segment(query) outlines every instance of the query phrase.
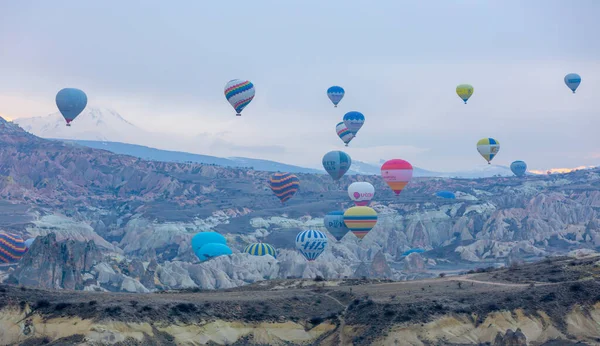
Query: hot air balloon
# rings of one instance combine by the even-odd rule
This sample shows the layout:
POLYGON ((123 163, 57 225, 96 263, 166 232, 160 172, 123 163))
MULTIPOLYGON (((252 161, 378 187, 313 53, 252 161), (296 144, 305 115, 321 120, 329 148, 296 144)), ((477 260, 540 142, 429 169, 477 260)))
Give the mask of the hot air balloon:
POLYGON ((381 168, 381 174, 383 179, 390 187, 396 195, 399 195, 412 178, 413 174, 413 169, 412 165, 408 162, 404 160, 400 159, 392 159, 384 163, 381 168))
POLYGON ((87 97, 85 93, 81 90, 73 88, 64 88, 57 93, 56 98, 56 104, 60 112, 66 120, 67 126, 71 126, 71 122, 84 110, 87 104, 87 97))
POLYGON ((306 230, 299 233, 296 237, 296 247, 299 252, 309 261, 313 261, 322 253, 323 253, 328 243, 328 238, 324 233, 317 230, 306 230))
POLYGON ((345 211, 344 216, 344 222, 347 226, 357 238, 361 239, 376 225, 377 221, 377 215, 376 211, 369 207, 363 206, 356 206, 350 208, 345 211))
POLYGON ((490 164, 492 159, 496 156, 500 148, 499 142, 492 138, 483 138, 478 141, 477 145, 477 149, 481 156, 490 164))
POLYGON ((350 198, 354 201, 356 206, 367 206, 371 200, 374 196, 375 190, 372 184, 365 182, 353 182, 348 188, 348 194, 350 198))
POLYGON ((244 248, 243 252, 256 256, 259 256, 270 255, 275 258, 277 257, 276 255, 276 251, 274 247, 268 244, 264 243, 254 243, 249 245, 244 248))
POLYGON ((27 251, 24 241, 21 236, 15 234, 9 233, 0 232, 0 263, 13 263, 19 261, 27 251))
POLYGON ((581 82, 581 76, 575 73, 569 73, 564 77, 564 81, 565 83, 572 91, 574 94, 581 82))
POLYGON ((520 160, 518 160, 511 163, 510 168, 511 170, 516 176, 521 177, 525 175, 527 168, 527 166, 525 162, 520 160))
POLYGON ((193 251, 196 252, 204 245, 210 243, 217 243, 226 244, 226 238, 222 235, 216 232, 202 232, 195 234, 192 238, 191 243, 193 251))
POLYGON ((335 180, 339 180, 349 169, 351 165, 351 159, 349 155, 344 152, 340 151, 330 151, 323 156, 322 163, 324 168, 331 177, 335 180))
POLYGON ((251 102, 255 95, 255 89, 253 84, 249 81, 235 79, 228 82, 225 87, 224 92, 225 96, 236 112, 236 116, 240 116, 243 109, 251 102))
POLYGON ((456 197, 454 193, 449 191, 438 191, 436 194, 436 196, 447 199, 455 199, 456 197))
POLYGON ((231 249, 227 245, 220 243, 209 243, 204 245, 198 250, 195 253, 200 260, 201 261, 205 261, 219 256, 232 254, 231 249))
POLYGON ((422 253, 426 251, 423 249, 418 248, 414 248, 406 251, 402 254, 402 256, 406 256, 412 253, 422 253))
POLYGON ((25 243, 26 248, 29 249, 33 243, 35 239, 36 238, 30 238, 26 240, 25 239, 24 245, 25 243))
POLYGON ((467 104, 467 100, 471 97, 474 91, 474 87, 468 84, 461 84, 456 87, 456 92, 460 98, 464 101, 465 104, 467 104))
POLYGON ((341 122, 336 125, 336 131, 341 140, 345 143, 345 146, 348 146, 348 143, 354 138, 354 134, 347 128, 344 122, 341 122))
POLYGON ((270 180, 270 187, 276 196, 284 203, 291 198, 298 191, 300 183, 299 179, 294 175, 290 173, 280 173, 278 172, 273 175, 270 180))
POLYGON ((327 214, 324 219, 324 225, 329 232, 335 239, 339 241, 351 230, 347 227, 344 222, 344 211, 334 211, 327 214))
POLYGON ((356 136, 357 133, 363 125, 365 121, 365 118, 363 114, 359 112, 355 111, 351 111, 351 112, 346 113, 343 118, 343 121, 349 131, 356 136))
POLYGON ((328 97, 334 105, 334 107, 337 107, 338 103, 341 101, 344 96, 345 92, 343 88, 338 86, 333 86, 329 88, 328 87, 327 94, 328 97))

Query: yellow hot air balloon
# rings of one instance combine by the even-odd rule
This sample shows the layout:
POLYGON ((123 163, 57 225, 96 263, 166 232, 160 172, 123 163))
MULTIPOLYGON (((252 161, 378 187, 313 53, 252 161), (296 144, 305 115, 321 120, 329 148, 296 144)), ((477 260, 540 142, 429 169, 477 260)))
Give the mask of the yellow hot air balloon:
POLYGON ((347 226, 357 238, 361 239, 376 225, 377 221, 377 212, 371 208, 366 206, 356 206, 352 207, 345 211, 344 216, 344 222, 347 226))
POLYGON ((492 138, 482 138, 477 143, 477 150, 489 164, 492 159, 496 156, 500 148, 500 145, 498 141, 492 138))
POLYGON ((464 102, 466 104, 468 99, 473 95, 474 89, 470 84, 461 84, 456 87, 456 92, 458 95, 464 102))

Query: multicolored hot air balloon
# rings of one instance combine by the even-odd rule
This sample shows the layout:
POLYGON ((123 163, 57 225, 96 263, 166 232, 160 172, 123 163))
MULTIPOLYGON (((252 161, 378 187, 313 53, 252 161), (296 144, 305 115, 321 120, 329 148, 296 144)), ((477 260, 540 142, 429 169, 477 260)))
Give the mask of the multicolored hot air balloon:
POLYGON ((71 126, 71 122, 84 110, 87 104, 87 97, 85 93, 81 90, 74 88, 64 88, 57 93, 56 98, 56 104, 60 112, 66 120, 67 126, 71 126))
POLYGON ((270 255, 275 258, 277 257, 275 248, 269 244, 263 243, 254 243, 249 245, 244 248, 243 252, 256 256, 259 256, 270 255))
POLYGON ((454 193, 450 191, 438 191, 436 194, 436 196, 447 199, 455 199, 456 197, 454 193))
POLYGON ((376 225, 377 221, 377 212, 370 207, 362 206, 357 206, 349 208, 345 211, 344 216, 344 222, 347 226, 357 238, 361 239, 365 237, 368 232, 376 225))
POLYGON ((241 116, 242 111, 253 99, 255 95, 255 89, 253 84, 249 81, 235 79, 228 82, 224 88, 224 92, 225 96, 236 112, 236 116, 241 116))
POLYGON ((373 185, 367 182, 353 182, 348 188, 348 193, 349 197, 353 200, 356 206, 367 206, 371 200, 374 196, 375 190, 373 185))
POLYGON ((27 251, 24 241, 21 236, 15 234, 9 233, 0 232, 0 263, 13 263, 19 261, 27 251))
POLYGON ((353 133, 347 128, 344 122, 341 122, 336 125, 336 132, 340 138, 345 144, 345 146, 348 146, 348 143, 355 137, 353 133))
POLYGON ((524 176, 527 170, 527 165, 524 161, 518 160, 513 162, 512 162, 510 166, 511 171, 517 176, 520 177, 524 176))
POLYGON ((408 162, 404 160, 400 159, 393 159, 387 161, 382 165, 381 170, 381 174, 383 179, 390 187, 396 195, 399 195, 412 178, 413 174, 413 169, 412 165, 408 162))
POLYGON ((329 88, 328 87, 327 94, 328 97, 334 105, 334 107, 337 107, 338 103, 341 101, 344 96, 345 92, 343 88, 339 86, 333 86, 329 88))
POLYGON ((459 97, 463 100, 465 104, 467 104, 467 100, 471 97, 474 91, 474 87, 469 84, 461 84, 456 87, 456 92, 459 97))
POLYGON ((194 235, 191 240, 192 250, 196 252, 205 245, 211 243, 217 243, 226 244, 227 242, 226 238, 222 235, 216 232, 201 232, 194 235))
POLYGON ((351 230, 347 227, 344 222, 344 211, 334 211, 327 214, 324 219, 324 225, 329 232, 335 239, 339 241, 351 230))
POLYGON ((324 168, 331 177, 335 180, 339 180, 349 169, 351 165, 351 159, 349 155, 344 152, 340 151, 330 151, 323 156, 322 163, 324 168))
POLYGON ((575 73, 569 73, 564 77, 564 81, 565 83, 572 91, 574 94, 581 82, 581 76, 575 73))
POLYGON ((363 114, 359 112, 355 111, 351 111, 351 112, 346 113, 343 118, 343 121, 349 131, 356 136, 357 133, 363 125, 365 121, 365 118, 363 114))
POLYGON ((219 256, 232 254, 231 249, 227 245, 220 243, 209 243, 204 245, 198 250, 195 253, 200 260, 201 261, 205 261, 219 256))
POLYGON ((482 138, 477 143, 477 149, 481 156, 490 164, 492 159, 496 156, 500 149, 500 145, 498 141, 492 138, 482 138))
POLYGON ((322 254, 326 248, 328 243, 328 239, 326 235, 322 232, 317 230, 306 230, 299 233, 296 237, 296 247, 299 252, 309 261, 315 260, 318 256, 322 254))
POLYGON ((270 187, 275 195, 284 203, 292 197, 298 191, 300 183, 299 179, 294 174, 288 173, 281 173, 277 172, 270 179, 270 187))

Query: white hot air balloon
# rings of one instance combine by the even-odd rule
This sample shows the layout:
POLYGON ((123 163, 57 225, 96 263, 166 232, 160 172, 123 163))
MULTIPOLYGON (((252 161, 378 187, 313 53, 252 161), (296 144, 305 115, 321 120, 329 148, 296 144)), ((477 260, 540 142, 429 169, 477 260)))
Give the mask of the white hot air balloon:
POLYGON ((350 198, 354 201, 357 206, 367 206, 371 200, 374 196, 375 190, 372 184, 365 182, 353 182, 348 188, 348 194, 350 198))

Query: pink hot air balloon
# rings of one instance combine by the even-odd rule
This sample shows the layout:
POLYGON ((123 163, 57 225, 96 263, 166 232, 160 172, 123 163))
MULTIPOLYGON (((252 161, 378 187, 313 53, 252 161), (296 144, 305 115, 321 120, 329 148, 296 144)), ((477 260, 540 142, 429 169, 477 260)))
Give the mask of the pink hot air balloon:
POLYGON ((383 179, 390 187, 394 192, 398 196, 412 178, 413 173, 413 169, 412 165, 408 162, 404 160, 400 159, 392 159, 384 163, 381 168, 381 174, 383 179))

